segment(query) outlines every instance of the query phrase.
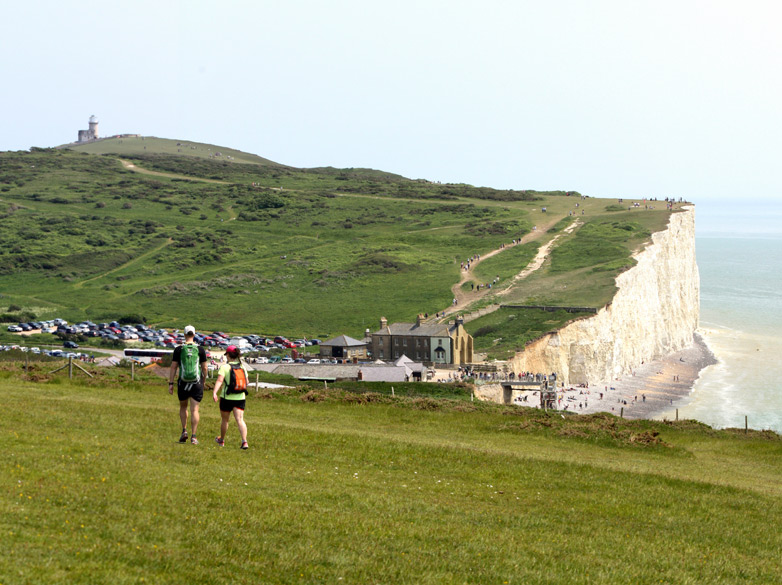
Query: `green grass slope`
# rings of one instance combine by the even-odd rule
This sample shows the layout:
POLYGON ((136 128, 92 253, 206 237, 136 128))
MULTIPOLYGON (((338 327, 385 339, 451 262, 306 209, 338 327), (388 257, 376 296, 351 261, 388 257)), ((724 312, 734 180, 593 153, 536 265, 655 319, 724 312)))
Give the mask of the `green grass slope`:
POLYGON ((141 136, 141 137, 106 138, 96 141, 82 144, 76 143, 64 145, 58 148, 64 148, 78 152, 83 152, 91 154, 116 154, 120 156, 142 155, 155 153, 166 155, 191 157, 265 166, 281 166, 274 162, 254 154, 220 146, 190 141, 141 136))
POLYGON ((240 451, 234 422, 222 449, 212 442, 220 421, 215 405, 203 402, 199 446, 178 444, 178 404, 166 391, 163 378, 146 378, 134 384, 108 379, 72 382, 38 375, 39 382, 21 381, 17 369, 0 372, 0 388, 7 408, 0 434, 0 525, 5 551, 0 557, 0 584, 184 583, 277 584, 312 583, 384 583, 717 584, 771 584, 779 581, 782 467, 782 443, 776 434, 718 432, 687 421, 675 424, 621 421, 609 415, 561 419, 538 411, 461 402, 395 398, 308 389, 253 395, 247 403, 250 451, 240 451))
MULTIPOLYGON (((150 141, 146 153, 90 154, 62 148, 0 153, 0 315, 17 305, 19 314, 100 321, 125 315, 143 315, 148 322, 177 327, 193 321, 199 328, 324 337, 343 333, 359 338, 366 328, 374 329, 381 315, 392 321, 413 320, 419 311, 432 314, 450 305, 452 285, 460 280, 460 261, 498 248, 540 226, 538 242, 522 248, 510 248, 486 262, 475 278, 500 274, 504 281, 522 270, 539 245, 557 233, 542 228, 567 217, 579 202, 583 227, 562 240, 563 253, 553 255, 551 265, 506 298, 506 302, 537 301, 571 305, 602 306, 613 296, 613 277, 631 263, 630 255, 652 232, 664 229, 670 213, 663 210, 610 211, 608 201, 555 192, 501 190, 465 185, 443 185, 367 169, 305 169, 169 153, 173 141, 150 141), (591 241, 605 236, 610 246, 582 245, 582 234, 591 241)), ((82 147, 107 146, 108 140, 82 147)))

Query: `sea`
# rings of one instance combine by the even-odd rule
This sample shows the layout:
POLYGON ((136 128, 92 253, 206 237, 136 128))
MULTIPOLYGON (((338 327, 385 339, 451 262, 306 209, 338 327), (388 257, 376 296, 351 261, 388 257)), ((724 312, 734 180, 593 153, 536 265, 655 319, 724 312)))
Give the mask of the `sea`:
MULTIPOLYGON (((750 429, 782 431, 782 204, 767 200, 747 201, 743 200, 696 203, 696 255, 701 284, 700 333, 719 362, 702 370, 690 395, 677 404, 680 418, 695 419, 716 428, 745 427, 745 418, 750 429)), ((676 414, 672 411, 659 416, 671 420, 676 414)))

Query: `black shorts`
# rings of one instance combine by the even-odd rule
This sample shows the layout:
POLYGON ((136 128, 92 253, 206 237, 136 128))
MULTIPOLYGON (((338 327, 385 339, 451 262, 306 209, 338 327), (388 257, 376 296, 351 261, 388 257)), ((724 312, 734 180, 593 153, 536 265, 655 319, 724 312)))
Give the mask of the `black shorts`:
POLYGON ((238 400, 229 400, 221 397, 220 400, 219 407, 220 411, 227 412, 232 412, 233 408, 237 408, 244 411, 245 409, 246 399, 238 400))
POLYGON ((185 401, 191 398, 197 402, 201 402, 203 397, 204 381, 200 380, 197 382, 185 382, 179 379, 177 393, 179 401, 185 401))

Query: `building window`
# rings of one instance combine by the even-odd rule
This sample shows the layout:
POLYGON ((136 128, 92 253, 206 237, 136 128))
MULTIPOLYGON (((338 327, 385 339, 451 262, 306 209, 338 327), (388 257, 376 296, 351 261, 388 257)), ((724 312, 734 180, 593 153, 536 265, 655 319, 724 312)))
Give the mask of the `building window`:
POLYGON ((403 339, 403 346, 406 347, 407 347, 407 339, 405 339, 407 338, 403 339))
POLYGON ((394 345, 397 346, 399 345, 399 340, 398 338, 394 338, 394 345))
POLYGON ((416 346, 417 348, 420 347, 420 339, 417 338, 416 341, 416 346))
POLYGON ((383 338, 379 338, 378 340, 378 344, 381 348, 383 345, 383 338))
POLYGON ((384 353, 382 349, 379 352, 379 358, 383 359, 384 357, 384 353))

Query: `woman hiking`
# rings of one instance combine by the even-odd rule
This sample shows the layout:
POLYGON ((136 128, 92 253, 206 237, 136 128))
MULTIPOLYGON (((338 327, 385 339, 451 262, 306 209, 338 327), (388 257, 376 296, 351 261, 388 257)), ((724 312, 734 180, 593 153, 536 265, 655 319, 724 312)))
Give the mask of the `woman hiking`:
POLYGON ((219 446, 224 446, 226 433, 228 428, 230 417, 232 413, 236 421, 241 438, 241 449, 248 449, 247 434, 247 428, 243 418, 246 401, 246 393, 248 376, 245 367, 240 361, 241 351, 234 345, 229 345, 226 349, 226 363, 221 366, 218 372, 218 376, 214 387, 213 396, 214 401, 219 403, 221 418, 220 434, 215 440, 219 446))

